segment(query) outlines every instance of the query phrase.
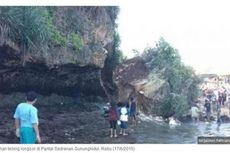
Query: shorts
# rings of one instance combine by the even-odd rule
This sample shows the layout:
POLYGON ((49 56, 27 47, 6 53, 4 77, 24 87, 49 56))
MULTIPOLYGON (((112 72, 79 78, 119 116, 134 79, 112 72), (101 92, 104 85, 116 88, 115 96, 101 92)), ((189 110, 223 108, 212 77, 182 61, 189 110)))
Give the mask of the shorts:
POLYGON ((135 120, 136 116, 136 113, 134 112, 130 112, 130 117, 133 117, 135 120))
POLYGON ((33 128, 31 127, 21 127, 20 130, 20 144, 35 144, 36 142, 36 135, 33 128))
POLYGON ((126 129, 127 127, 127 122, 125 121, 121 121, 121 125, 119 126, 123 129, 126 129))
POLYGON ((112 129, 116 129, 117 121, 116 120, 114 121, 110 121, 110 128, 112 129))

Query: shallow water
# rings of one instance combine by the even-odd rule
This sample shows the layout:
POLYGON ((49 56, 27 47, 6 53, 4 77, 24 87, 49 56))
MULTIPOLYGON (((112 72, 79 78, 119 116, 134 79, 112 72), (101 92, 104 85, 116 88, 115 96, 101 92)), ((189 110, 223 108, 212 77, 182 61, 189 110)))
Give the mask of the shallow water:
POLYGON ((191 123, 186 123, 181 125, 175 126, 171 126, 163 122, 157 121, 152 121, 148 120, 148 121, 145 120, 140 122, 135 132, 136 138, 137 143, 147 143, 156 144, 154 143, 163 144, 182 144, 180 143, 188 144, 197 143, 197 137, 200 136, 230 136, 230 123, 223 124, 218 128, 216 122, 206 123, 207 122, 191 123))

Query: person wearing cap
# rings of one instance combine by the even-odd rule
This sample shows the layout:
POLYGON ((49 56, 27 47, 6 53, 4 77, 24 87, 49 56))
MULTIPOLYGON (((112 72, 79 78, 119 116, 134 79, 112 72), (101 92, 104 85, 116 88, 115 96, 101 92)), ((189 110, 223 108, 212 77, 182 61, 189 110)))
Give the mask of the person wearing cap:
POLYGON ((41 143, 41 140, 39 132, 38 123, 38 116, 37 112, 38 112, 37 108, 33 106, 34 104, 37 100, 37 95, 35 92, 31 91, 26 94, 26 102, 20 103, 17 107, 14 115, 15 121, 16 133, 15 133, 18 138, 19 136, 20 142, 20 144, 35 144, 37 140, 37 143, 41 143))

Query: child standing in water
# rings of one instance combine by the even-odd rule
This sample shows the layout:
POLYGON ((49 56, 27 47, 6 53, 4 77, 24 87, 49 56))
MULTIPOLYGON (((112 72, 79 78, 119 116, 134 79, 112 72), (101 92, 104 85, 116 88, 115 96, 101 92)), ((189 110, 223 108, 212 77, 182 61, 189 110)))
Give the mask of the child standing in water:
POLYGON ((197 104, 193 104, 192 108, 191 109, 191 115, 192 119, 194 122, 198 122, 199 120, 199 110, 196 105, 197 104))
POLYGON ((222 123, 220 113, 221 115, 221 104, 218 103, 217 106, 217 110, 216 108, 217 114, 217 120, 218 128, 221 124, 222 123))
POLYGON ((117 110, 116 104, 115 102, 111 102, 111 105, 109 110, 109 114, 110 128, 110 136, 112 139, 113 135, 115 137, 117 137, 116 129, 117 123, 117 121, 119 117, 117 110))
POLYGON ((37 110, 33 105, 37 100, 37 95, 35 92, 31 91, 26 94, 26 102, 22 103, 20 103, 17 107, 14 115, 15 121, 16 132, 16 136, 20 138, 20 143, 23 144, 35 144, 37 139, 38 144, 39 143, 41 143, 41 140, 39 132, 38 123, 38 119, 37 110))
POLYGON ((205 99, 205 103, 204 107, 206 108, 206 113, 207 121, 210 122, 211 110, 211 105, 208 99, 205 99))

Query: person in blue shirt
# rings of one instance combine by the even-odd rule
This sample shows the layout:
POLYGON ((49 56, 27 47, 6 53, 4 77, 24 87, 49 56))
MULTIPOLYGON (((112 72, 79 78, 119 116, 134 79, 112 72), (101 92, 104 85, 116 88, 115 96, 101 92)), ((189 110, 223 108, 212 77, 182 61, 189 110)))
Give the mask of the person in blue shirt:
POLYGON ((136 107, 137 105, 136 101, 132 96, 130 99, 130 108, 129 112, 130 118, 132 124, 136 125, 136 107))
POLYGON ((38 124, 39 124, 38 120, 37 109, 33 105, 37 100, 37 95, 35 92, 31 91, 26 94, 26 102, 22 103, 20 103, 17 107, 14 115, 15 121, 16 132, 16 136, 20 138, 20 143, 23 144, 35 144, 37 139, 37 143, 41 143, 41 140, 39 132, 38 124))

